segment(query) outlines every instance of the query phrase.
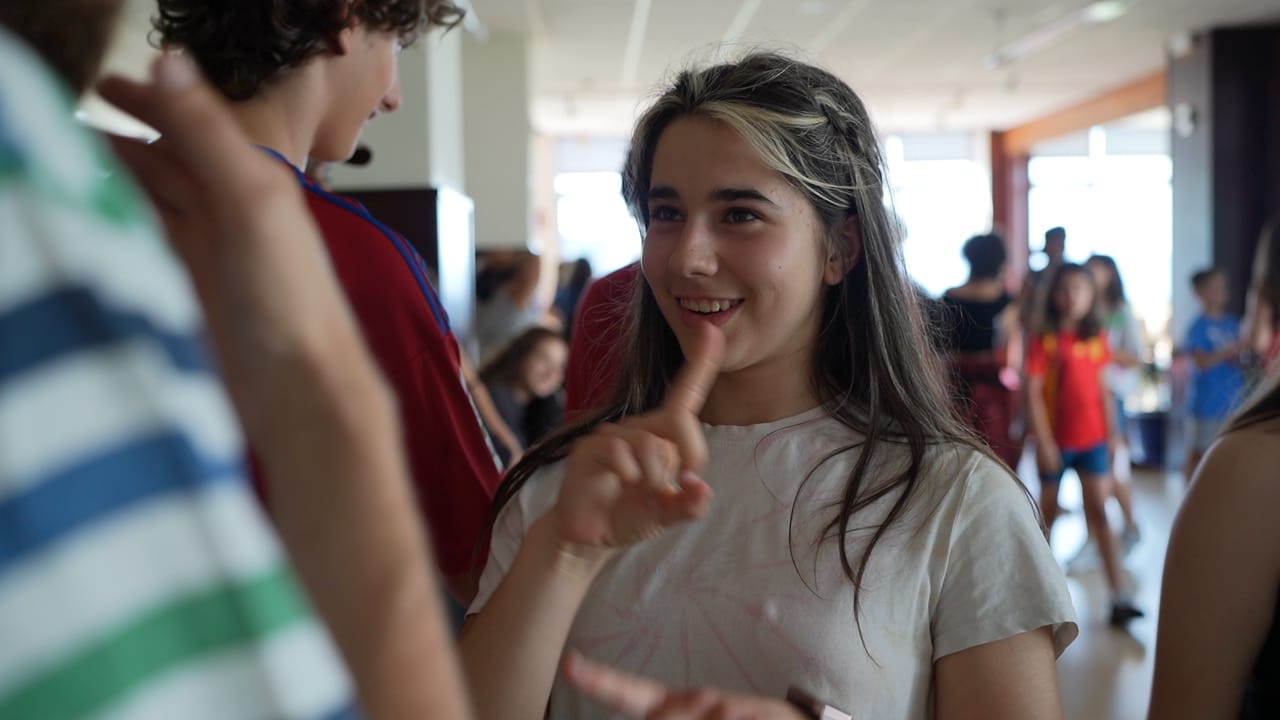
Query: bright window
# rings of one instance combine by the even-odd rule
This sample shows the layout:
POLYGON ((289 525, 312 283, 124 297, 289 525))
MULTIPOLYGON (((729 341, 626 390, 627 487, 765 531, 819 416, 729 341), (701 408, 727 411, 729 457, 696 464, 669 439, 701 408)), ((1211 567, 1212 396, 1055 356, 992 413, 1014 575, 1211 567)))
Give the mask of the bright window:
POLYGON ((1091 138, 1092 149, 1088 157, 1041 156, 1030 159, 1029 223, 1033 250, 1032 265, 1043 266, 1043 256, 1038 253, 1045 230, 1059 225, 1067 229, 1067 259, 1081 263, 1092 254, 1111 255, 1116 261, 1132 308, 1144 323, 1151 341, 1166 339, 1171 311, 1172 218, 1171 159, 1167 154, 1107 155, 1096 128, 1091 138))
POLYGON ((970 236, 990 231, 991 221, 990 181, 987 168, 970 157, 969 138, 964 136, 943 146, 932 137, 895 137, 887 138, 885 151, 892 191, 892 208, 897 214, 903 228, 903 251, 906 267, 914 281, 930 295, 939 296, 947 289, 964 283, 969 273, 961 253, 961 247, 970 236), (918 157, 922 145, 927 149, 938 149, 931 157, 918 157))
POLYGON ((568 259, 585 258, 591 263, 594 276, 601 277, 639 259, 641 250, 641 240, 636 222, 632 218, 620 193, 620 174, 616 172, 566 172, 555 175, 554 188, 557 195, 557 222, 561 243, 561 257, 568 259))

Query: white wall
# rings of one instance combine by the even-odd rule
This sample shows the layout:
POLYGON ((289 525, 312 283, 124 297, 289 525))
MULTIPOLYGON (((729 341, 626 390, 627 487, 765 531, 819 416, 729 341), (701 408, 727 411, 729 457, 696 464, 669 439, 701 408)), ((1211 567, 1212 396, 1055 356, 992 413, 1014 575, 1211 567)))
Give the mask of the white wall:
POLYGON ((380 116, 372 122, 362 141, 373 151, 373 161, 366 167, 333 166, 331 176, 333 185, 342 190, 373 190, 432 186, 466 190, 466 176, 462 153, 464 129, 462 110, 462 31, 454 30, 445 34, 432 33, 401 53, 400 62, 401 106, 396 112, 380 116))
POLYGON ((463 106, 466 125, 465 142, 465 169, 468 182, 466 189, 475 202, 477 248, 527 248, 534 238, 532 222, 528 60, 525 40, 492 35, 482 42, 468 35, 463 46, 463 106))

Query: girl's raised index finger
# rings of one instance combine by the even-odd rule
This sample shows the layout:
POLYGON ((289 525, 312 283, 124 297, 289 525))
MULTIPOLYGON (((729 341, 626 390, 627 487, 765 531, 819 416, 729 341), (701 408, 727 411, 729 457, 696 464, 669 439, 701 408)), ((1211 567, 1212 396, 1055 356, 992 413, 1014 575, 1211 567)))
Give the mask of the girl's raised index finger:
POLYGON ((705 322, 701 327, 695 345, 686 356, 686 360, 662 406, 663 411, 687 412, 695 417, 699 415, 719 374, 723 358, 725 341, 722 330, 705 322))

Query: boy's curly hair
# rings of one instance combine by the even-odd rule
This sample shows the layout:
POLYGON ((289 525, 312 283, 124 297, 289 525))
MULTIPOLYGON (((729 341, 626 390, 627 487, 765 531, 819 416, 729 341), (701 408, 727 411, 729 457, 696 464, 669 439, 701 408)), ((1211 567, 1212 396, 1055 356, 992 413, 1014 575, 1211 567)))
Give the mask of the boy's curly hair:
POLYGON ((422 32, 433 27, 451 28, 460 22, 464 13, 452 0, 219 0, 158 0, 158 13, 151 22, 160 45, 177 45, 186 48, 200 66, 207 78, 231 100, 245 100, 255 96, 280 73, 298 66, 329 48, 328 40, 355 21, 369 29, 397 33, 406 47, 422 32))
POLYGON ((38 2, 0 2, 0 24, 22 37, 79 96, 88 88, 97 75, 122 6, 122 0, 42 0, 38 2))

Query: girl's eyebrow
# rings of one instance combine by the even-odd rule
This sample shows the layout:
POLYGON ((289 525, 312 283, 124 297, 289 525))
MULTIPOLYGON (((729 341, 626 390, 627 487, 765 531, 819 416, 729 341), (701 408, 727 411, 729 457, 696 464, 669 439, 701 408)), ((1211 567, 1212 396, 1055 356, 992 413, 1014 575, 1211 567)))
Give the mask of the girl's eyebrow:
MULTIPOLYGON (((751 188, 722 188, 711 192, 710 199, 721 202, 729 202, 747 200, 762 202, 772 207, 779 207, 775 202, 759 191, 751 188)), ((677 199, 679 194, 673 187, 664 185, 651 188, 649 194, 649 200, 677 199)))
POLYGON ((729 202, 747 200, 762 202, 772 207, 777 208, 777 204, 764 194, 752 188, 723 188, 715 191, 711 194, 711 198, 716 201, 729 202))

